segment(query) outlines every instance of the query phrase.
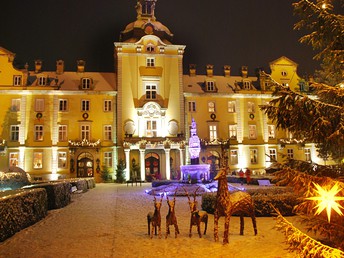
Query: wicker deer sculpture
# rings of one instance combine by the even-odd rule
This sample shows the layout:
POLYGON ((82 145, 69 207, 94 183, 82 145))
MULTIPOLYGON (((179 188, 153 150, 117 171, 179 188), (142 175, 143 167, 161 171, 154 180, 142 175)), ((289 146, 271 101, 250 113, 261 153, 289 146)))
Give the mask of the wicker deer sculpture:
POLYGON ((193 202, 191 199, 186 189, 183 186, 183 188, 186 193, 188 198, 188 202, 190 209, 191 215, 190 222, 189 237, 193 236, 192 235, 192 226, 197 226, 197 230, 200 238, 202 237, 201 230, 201 223, 202 221, 205 225, 204 234, 203 232, 204 236, 206 233, 208 221, 208 215, 206 211, 201 211, 197 209, 197 199, 196 201, 197 192, 200 187, 197 188, 194 193, 194 197, 193 202))
POLYGON ((175 207, 176 197, 175 199, 176 192, 175 192, 173 200, 170 200, 166 194, 167 199, 167 203, 169 207, 168 213, 166 217, 166 232, 165 239, 170 234, 170 230, 169 226, 171 226, 173 225, 175 229, 175 238, 177 238, 177 234, 181 233, 179 231, 177 220, 175 212, 175 207))
POLYGON ((164 195, 162 194, 159 202, 156 198, 155 196, 154 199, 154 212, 150 212, 147 214, 148 230, 148 235, 150 235, 150 238, 153 238, 153 231, 155 231, 155 235, 157 235, 157 229, 158 227, 159 234, 159 238, 161 238, 161 216, 160 211, 162 203, 163 197, 164 195), (151 230, 150 228, 151 225, 151 230))
POLYGON ((257 230, 255 214, 254 205, 251 195, 245 192, 239 191, 232 193, 229 192, 228 188, 228 184, 226 175, 226 171, 223 167, 213 179, 218 180, 218 189, 216 199, 214 215, 214 235, 215 241, 218 241, 218 221, 221 216, 225 216, 225 226, 223 244, 228 244, 229 226, 230 218, 234 213, 240 216, 240 235, 243 235, 244 231, 244 215, 246 214, 251 217, 255 235, 257 234, 257 230))

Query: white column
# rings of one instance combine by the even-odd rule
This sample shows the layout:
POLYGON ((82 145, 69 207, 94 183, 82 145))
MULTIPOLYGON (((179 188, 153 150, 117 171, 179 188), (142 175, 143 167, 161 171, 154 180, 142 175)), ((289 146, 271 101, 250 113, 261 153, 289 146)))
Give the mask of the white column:
POLYGON ((185 149, 181 149, 179 150, 180 158, 180 166, 184 165, 184 152, 183 154, 184 150, 185 149))
POLYGON ((126 149, 124 150, 125 154, 126 166, 125 172, 125 176, 126 180, 130 180, 130 149, 126 149))
POLYGON ((145 149, 141 149, 139 150, 140 152, 140 166, 141 180, 145 180, 145 149))
POLYGON ((169 180, 170 180, 170 149, 165 149, 166 165, 166 179, 169 180))

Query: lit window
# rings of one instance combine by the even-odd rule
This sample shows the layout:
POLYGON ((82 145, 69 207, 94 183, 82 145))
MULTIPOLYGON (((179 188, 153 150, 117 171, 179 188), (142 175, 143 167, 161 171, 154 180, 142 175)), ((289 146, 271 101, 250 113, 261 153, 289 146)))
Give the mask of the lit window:
POLYGON ((44 110, 44 99, 35 99, 35 111, 38 112, 43 112, 44 110))
POLYGON ((22 76, 20 75, 15 75, 13 78, 13 85, 16 86, 21 86, 22 84, 22 76))
POLYGON ((60 99, 59 102, 59 111, 64 112, 68 110, 68 100, 64 99, 60 99))
POLYGON ((151 57, 147 57, 146 60, 146 66, 149 67, 154 67, 155 65, 155 58, 151 57))
POLYGON ((294 153, 293 149, 287 149, 287 157, 290 159, 294 159, 294 153))
POLYGON ((209 137, 210 141, 216 140, 217 138, 217 126, 215 125, 209 125, 209 137))
POLYGON ((206 82, 207 90, 208 91, 215 91, 215 82, 213 81, 208 81, 206 82))
POLYGON ((10 128, 10 140, 13 141, 18 141, 19 139, 19 125, 11 125, 10 128))
POLYGON ((59 133, 58 138, 60 142, 64 142, 67 141, 67 125, 59 125, 59 133))
POLYGON ((305 148, 304 150, 305 154, 305 160, 309 162, 311 162, 311 150, 309 148, 305 148))
POLYGON ((248 102, 247 104, 249 114, 250 113, 255 113, 255 104, 253 102, 248 102))
POLYGON ((237 125, 229 125, 229 138, 232 139, 236 139, 237 137, 237 125))
POLYGON ((20 111, 20 101, 21 103, 20 99, 12 99, 11 102, 11 110, 12 112, 16 112, 20 111))
POLYGON ((43 153, 41 152, 34 152, 33 155, 33 168, 36 169, 40 169, 44 166, 42 166, 43 158, 43 153))
POLYGON ((112 152, 104 152, 104 165, 107 167, 112 167, 112 160, 113 160, 112 156, 112 152))
POLYGON ((236 150, 230 150, 230 163, 233 165, 238 164, 238 151, 236 150))
POLYGON ((34 137, 35 141, 43 141, 43 125, 35 125, 34 130, 35 128, 34 133, 34 137))
POLYGON ((268 135, 269 139, 275 139, 275 125, 268 125, 268 135))
POLYGON ((58 168, 64 169, 62 168, 67 168, 67 152, 63 152, 59 151, 58 154, 58 168))
POLYGON ((104 140, 110 141, 111 139, 112 141, 112 126, 110 125, 104 125, 104 140))
POLYGON ((90 101, 88 100, 82 100, 81 103, 81 110, 84 111, 90 111, 90 101))
POLYGON ((112 100, 104 100, 104 108, 103 106, 104 112, 108 112, 112 111, 112 100))
POLYGON ((194 101, 189 101, 188 104, 188 111, 191 112, 196 112, 196 102, 194 101))
POLYGON ((38 77, 37 81, 37 85, 40 86, 45 86, 47 81, 47 78, 45 76, 41 76, 39 77, 38 77))
POLYGON ((13 152, 9 153, 9 166, 12 167, 12 166, 15 167, 18 165, 19 155, 19 153, 17 152, 13 152))
POLYGON ((157 85, 155 84, 146 84, 146 99, 156 99, 157 97, 157 85))
POLYGON ((233 113, 236 112, 235 109, 236 111, 235 106, 235 101, 228 101, 228 111, 229 113, 233 113))
POLYGON ((92 80, 91 78, 82 78, 81 81, 81 88, 87 90, 91 88, 92 80))
POLYGON ((208 102, 208 112, 212 113, 215 112, 215 102, 208 102))
POLYGON ((84 139, 86 140, 90 140, 90 125, 81 125, 80 130, 81 128, 81 139, 84 140, 84 139))
POLYGON ((249 125, 249 139, 257 139, 256 125, 249 125))
POLYGON ((155 120, 147 120, 146 123, 146 136, 149 137, 157 137, 157 121, 155 120))
POLYGON ((269 149, 269 161, 272 162, 277 162, 277 153, 276 149, 269 149))
POLYGON ((256 164, 258 161, 258 150, 256 149, 250 149, 250 160, 251 164, 256 164))

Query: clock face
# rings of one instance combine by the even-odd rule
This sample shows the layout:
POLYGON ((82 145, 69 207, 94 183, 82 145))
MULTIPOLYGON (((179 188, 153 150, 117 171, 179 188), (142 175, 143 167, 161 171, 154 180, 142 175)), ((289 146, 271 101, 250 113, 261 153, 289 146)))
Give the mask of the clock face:
POLYGON ((214 102, 209 102, 208 106, 209 104, 209 107, 214 107, 214 102))

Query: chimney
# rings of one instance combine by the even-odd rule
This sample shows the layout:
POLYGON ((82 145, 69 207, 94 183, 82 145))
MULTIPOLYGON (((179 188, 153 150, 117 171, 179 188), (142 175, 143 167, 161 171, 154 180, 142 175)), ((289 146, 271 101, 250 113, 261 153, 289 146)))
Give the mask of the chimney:
POLYGON ((226 77, 230 77, 231 68, 232 67, 228 65, 224 65, 224 76, 226 77))
POLYGON ((60 60, 56 61, 56 73, 59 74, 63 74, 64 72, 64 62, 63 60, 60 60))
POLYGON ((213 69, 214 65, 212 65, 208 64, 207 66, 206 64, 206 72, 208 77, 212 77, 213 75, 213 69))
POLYGON ((196 64, 190 64, 189 66, 189 70, 190 76, 196 76, 196 64))
POLYGON ((83 73, 85 69, 85 63, 87 63, 83 60, 77 60, 77 72, 79 73, 83 73))
POLYGON ((40 73, 42 68, 42 60, 35 60, 35 73, 40 73))
POLYGON ((248 76, 248 67, 246 66, 242 66, 241 69, 241 74, 243 78, 247 78, 248 76))

